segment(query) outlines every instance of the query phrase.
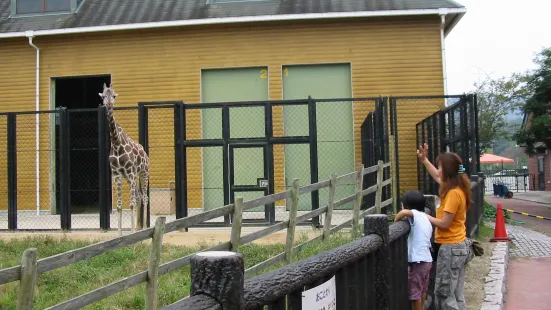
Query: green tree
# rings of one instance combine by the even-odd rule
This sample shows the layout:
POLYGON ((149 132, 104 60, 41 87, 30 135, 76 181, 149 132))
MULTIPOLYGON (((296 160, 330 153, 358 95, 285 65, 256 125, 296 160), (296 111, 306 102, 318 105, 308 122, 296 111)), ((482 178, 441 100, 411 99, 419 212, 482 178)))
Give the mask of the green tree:
POLYGON ((525 152, 529 155, 534 155, 536 152, 535 144, 539 142, 544 143, 545 148, 551 149, 551 55, 551 48, 545 48, 535 57, 534 62, 538 67, 528 74, 526 90, 530 93, 525 104, 522 108, 525 114, 533 116, 529 125, 519 129, 514 136, 516 143, 526 145, 525 152))
POLYGON ((503 77, 495 79, 488 77, 484 80, 475 84, 476 92, 478 99, 478 111, 479 142, 482 155, 485 150, 492 148, 498 140, 510 140, 512 133, 504 117, 509 113, 518 109, 526 95, 526 91, 525 86, 527 78, 524 74, 515 73, 510 77, 503 77))

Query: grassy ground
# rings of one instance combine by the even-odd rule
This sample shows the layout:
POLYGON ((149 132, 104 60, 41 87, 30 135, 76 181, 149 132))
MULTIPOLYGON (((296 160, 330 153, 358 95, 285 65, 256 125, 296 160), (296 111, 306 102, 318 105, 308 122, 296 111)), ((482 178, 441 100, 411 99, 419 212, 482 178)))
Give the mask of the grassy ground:
MULTIPOLYGON (((42 274, 37 277, 37 288, 34 300, 34 309, 43 309, 93 290, 136 273, 146 270, 149 253, 149 245, 140 243, 133 246, 125 247, 112 252, 99 255, 93 258, 42 274)), ((14 239, 7 241, 0 240, 0 269, 20 264, 20 256, 25 249, 33 247, 37 248, 39 259, 95 243, 91 240, 59 239, 48 237, 28 237, 23 239, 14 239)), ((188 267, 161 276, 159 282, 159 307, 165 306, 178 300, 189 294, 190 275, 188 267)), ((145 283, 86 307, 85 309, 143 309, 145 301, 145 283)), ((284 244, 267 245, 249 244, 239 248, 245 259, 245 269, 250 267, 284 251, 284 244)), ((316 242, 309 245, 294 257, 296 261, 347 243, 352 240, 349 233, 344 232, 332 235, 330 239, 324 242, 316 242)), ((0 286, 0 310, 15 309, 19 283, 15 282, 0 286)), ((207 244, 201 244, 196 247, 191 247, 168 245, 163 246, 162 263, 181 257, 205 248, 207 244)), ((284 264, 279 264, 268 269, 267 271, 277 268, 284 264)), ((307 237, 303 237, 297 243, 304 242, 307 237)))
POLYGON ((489 242, 489 239, 493 237, 495 228, 485 225, 483 220, 479 229, 479 236, 473 239, 480 241, 482 246, 484 249, 484 255, 479 257, 474 257, 467 266, 465 280, 465 287, 464 291, 467 304, 467 309, 480 309, 485 296, 484 295, 484 288, 485 278, 488 274, 490 269, 490 259, 493 249, 496 244, 489 242))

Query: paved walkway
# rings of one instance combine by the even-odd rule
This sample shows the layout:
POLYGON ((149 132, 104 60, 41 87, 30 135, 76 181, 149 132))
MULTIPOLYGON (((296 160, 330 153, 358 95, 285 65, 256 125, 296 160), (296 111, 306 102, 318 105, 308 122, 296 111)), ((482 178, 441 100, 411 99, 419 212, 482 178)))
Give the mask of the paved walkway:
POLYGON ((510 239, 512 239, 513 245, 510 246, 510 255, 511 259, 520 258, 551 257, 551 237, 539 232, 534 231, 523 227, 506 224, 507 233, 510 239))
MULTIPOLYGON (((512 240, 510 247, 510 261, 508 265, 507 276, 507 290, 504 310, 534 310, 549 309, 551 302, 551 266, 551 237, 524 227, 506 224, 506 228, 508 235, 512 240)), ((549 226, 551 222, 547 221, 549 226)))
POLYGON ((528 201, 540 203, 545 204, 551 204, 551 191, 529 191, 527 192, 513 192, 513 199, 525 200, 528 201))
POLYGON ((507 291, 504 310, 539 310, 550 309, 551 301, 551 290, 548 289, 551 285, 551 257, 543 258, 523 258, 510 261, 507 272, 507 291))
MULTIPOLYGON (((509 310, 530 310, 551 309, 551 290, 548 290, 551 286, 551 221, 534 218, 517 214, 510 214, 513 220, 523 222, 521 225, 514 225, 506 224, 507 233, 512 241, 509 247, 509 253, 510 259, 507 271, 507 288, 504 309, 509 310)), ((495 207, 499 201, 504 208, 536 215, 551 217, 551 208, 546 204, 551 203, 551 192, 529 192, 525 193, 514 193, 513 199, 505 199, 486 196, 485 199, 495 207)))

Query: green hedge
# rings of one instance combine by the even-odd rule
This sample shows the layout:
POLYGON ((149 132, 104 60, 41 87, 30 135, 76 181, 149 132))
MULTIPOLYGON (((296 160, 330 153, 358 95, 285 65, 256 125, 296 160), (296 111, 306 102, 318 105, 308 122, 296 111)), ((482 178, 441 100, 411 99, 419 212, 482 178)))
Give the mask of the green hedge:
MULTIPOLYGON (((497 208, 492 205, 485 200, 484 201, 484 210, 483 215, 486 220, 495 220, 497 211, 497 208)), ((503 211, 505 220, 508 221, 511 219, 510 214, 511 213, 504 211, 506 210, 501 210, 503 211)))

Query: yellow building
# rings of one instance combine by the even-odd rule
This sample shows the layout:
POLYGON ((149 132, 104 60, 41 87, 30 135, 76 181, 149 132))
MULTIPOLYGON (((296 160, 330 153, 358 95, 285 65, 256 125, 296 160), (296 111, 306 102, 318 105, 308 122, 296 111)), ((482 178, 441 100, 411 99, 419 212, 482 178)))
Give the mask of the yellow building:
MULTIPOLYGON (((55 110, 61 106, 67 107, 70 115, 71 159, 71 201, 75 212, 97 204, 97 121, 97 112, 74 109, 96 109, 101 102, 98 95, 104 82, 112 82, 118 95, 117 107, 136 107, 139 102, 182 100, 186 103, 277 100, 315 98, 359 98, 385 96, 444 95, 445 88, 444 38, 467 11, 454 1, 441 0, 405 1, 375 1, 319 0, 315 6, 312 1, 244 0, 161 1, 157 0, 130 1, 74 0, 1 1, 0 9, 0 112, 55 110)), ((55 210, 56 172, 56 120, 53 113, 17 115, 18 210, 55 210)), ((319 180, 328 179, 330 172, 347 173, 360 162, 359 129, 368 112, 373 110, 373 101, 338 101, 334 105, 319 109, 322 124, 318 132, 351 143, 327 146, 327 150, 338 150, 330 159, 319 159, 338 162, 337 166, 320 163, 319 180), (327 124, 338 119, 339 128, 327 124)), ((223 203, 221 159, 221 149, 194 148, 187 151, 189 208, 218 207, 223 203)), ((170 108, 149 111, 149 138, 152 200, 162 196, 162 190, 174 186, 174 151, 173 112, 170 108)), ((399 148, 402 189, 416 187, 417 169, 414 156, 416 123, 444 106, 442 99, 398 105, 399 148)), ((219 138, 221 110, 193 110, 186 114, 187 139, 219 138)), ((308 150, 296 145, 295 153, 288 153, 282 145, 274 149, 275 191, 279 191, 295 177, 291 171, 301 170, 308 158, 297 155, 308 150)), ((263 135, 263 109, 244 108, 231 117, 235 135, 263 135)), ((274 136, 305 129, 302 124, 308 117, 298 107, 294 110, 278 107, 273 110, 274 136)), ((130 135, 138 141, 137 110, 115 111, 115 117, 130 135)), ((254 166, 250 158, 263 156, 256 150, 242 156, 240 167, 254 166)), ((0 177, 7 181, 6 154, 0 157, 0 177)), ((7 208, 7 195, 5 190, 0 196, 0 211, 7 208)), ((0 114, 0 127, 6 133, 7 117, 0 114)), ((1 134, 0 145, 6 145, 6 136, 1 134)), ((128 187, 125 187, 124 200, 127 206, 128 187)))

